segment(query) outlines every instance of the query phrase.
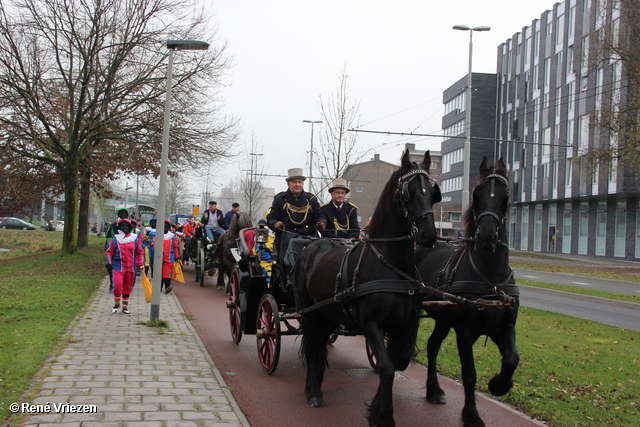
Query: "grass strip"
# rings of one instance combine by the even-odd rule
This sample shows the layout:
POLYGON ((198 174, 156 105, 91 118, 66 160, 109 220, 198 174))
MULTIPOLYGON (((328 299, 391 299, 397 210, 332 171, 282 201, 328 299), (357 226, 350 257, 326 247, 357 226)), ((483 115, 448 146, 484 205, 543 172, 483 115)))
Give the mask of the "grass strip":
MULTIPOLYGON (((72 321, 81 310, 99 281, 106 273, 104 266, 104 239, 91 236, 89 247, 71 255, 62 255, 56 250, 43 251, 37 250, 37 242, 28 242, 29 250, 17 250, 18 256, 4 258, 0 263, 1 272, 0 277, 0 420, 8 418, 10 403, 17 402, 30 385, 35 375, 55 348, 72 321)), ((19 236, 9 236, 9 240, 35 239, 40 235, 55 236, 59 241, 52 246, 59 248, 62 237, 61 233, 41 233, 29 231, 0 230, 0 238, 6 239, 8 234, 23 233, 19 236)), ((48 240, 41 244, 48 248, 48 240)))
MULTIPOLYGON (((566 273, 590 277, 628 281, 635 282, 640 282, 640 276, 616 271, 608 271, 600 270, 595 267, 573 266, 565 264, 542 263, 515 261, 511 260, 509 264, 514 269, 522 269, 549 272, 566 273)), ((570 264, 571 260, 566 263, 570 264)))
MULTIPOLYGON (((507 395, 496 399, 508 404, 537 419, 557 427, 606 425, 610 427, 640 425, 640 355, 638 348, 640 341, 640 333, 532 308, 520 307, 517 325, 517 347, 520 354, 520 364, 514 375, 514 388, 507 395)), ((474 350, 478 377, 477 389, 489 395, 487 383, 499 371, 501 358, 497 347, 489 340, 485 348, 485 340, 483 336, 475 343, 474 350)), ((460 380, 460 366, 454 332, 443 343, 438 360, 439 372, 448 377, 460 380)), ((426 365, 426 342, 433 328, 433 319, 424 319, 419 332, 418 343, 419 348, 418 361, 426 365)))

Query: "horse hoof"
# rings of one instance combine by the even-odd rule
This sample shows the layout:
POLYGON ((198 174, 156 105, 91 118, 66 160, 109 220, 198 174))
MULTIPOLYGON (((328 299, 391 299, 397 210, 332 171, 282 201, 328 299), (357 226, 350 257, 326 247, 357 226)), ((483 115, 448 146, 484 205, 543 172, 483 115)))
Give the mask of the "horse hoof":
POLYGON ((427 400, 431 403, 438 404, 446 404, 446 398, 444 394, 435 394, 437 395, 427 396, 427 400))
POLYGON ((496 377, 489 381, 488 387, 491 393, 495 396, 502 396, 508 393, 512 387, 513 384, 512 381, 501 381, 496 377))
POLYGON ((309 399, 309 405, 317 408, 324 407, 325 405, 322 399, 323 398, 316 397, 312 397, 314 398, 309 399))

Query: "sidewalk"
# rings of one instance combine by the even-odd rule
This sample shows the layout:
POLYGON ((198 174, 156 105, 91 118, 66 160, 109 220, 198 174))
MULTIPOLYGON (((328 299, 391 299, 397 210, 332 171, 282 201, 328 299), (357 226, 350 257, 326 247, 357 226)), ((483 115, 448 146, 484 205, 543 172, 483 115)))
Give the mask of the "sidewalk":
POLYGON ((97 425, 105 426, 140 427, 240 426, 248 427, 249 424, 195 331, 182 314, 182 308, 174 294, 162 295, 159 318, 168 322, 168 328, 153 328, 141 324, 149 320, 149 305, 145 303, 142 286, 138 283, 134 288, 130 305, 131 315, 110 313, 114 303, 108 288, 108 277, 90 301, 85 311, 79 314, 62 340, 63 348, 45 363, 37 377, 41 382, 40 392, 31 405, 43 405, 39 411, 26 415, 23 425, 86 427, 97 425), (84 411, 81 413, 69 413, 72 409, 84 411))

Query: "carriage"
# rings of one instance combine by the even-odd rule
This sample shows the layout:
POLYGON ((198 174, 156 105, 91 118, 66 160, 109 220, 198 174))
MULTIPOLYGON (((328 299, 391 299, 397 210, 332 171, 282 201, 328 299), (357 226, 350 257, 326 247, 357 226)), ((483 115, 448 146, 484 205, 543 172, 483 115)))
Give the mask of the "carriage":
POLYGON ((219 266, 219 263, 215 253, 218 246, 216 242, 209 242, 202 227, 199 227, 195 229, 193 238, 190 247, 185 248, 186 253, 185 258, 189 259, 194 264, 195 280, 200 286, 204 286, 204 276, 206 272, 210 276, 214 275, 216 270, 219 266))
MULTIPOLYGON (((470 255, 453 266, 453 271, 462 266, 454 284, 465 289, 437 287, 438 266, 435 281, 425 280, 426 274, 415 275, 420 258, 429 258, 430 254, 417 252, 414 264, 414 241, 426 248, 434 246, 436 237, 432 205, 440 200, 440 191, 423 166, 431 164, 427 153, 421 165, 411 164, 403 157, 403 166, 388 182, 374 217, 379 216, 378 221, 373 221, 369 236, 353 247, 346 247, 333 239, 317 239, 299 254, 294 273, 294 293, 283 286, 285 276, 279 265, 273 263, 271 275, 266 275, 260 264, 260 253, 253 250, 268 240, 268 229, 261 226, 241 230, 238 238, 237 263, 230 276, 228 307, 232 339, 239 344, 243 334, 256 334, 259 360, 267 374, 275 372, 278 363, 281 335, 303 335, 302 348, 307 368, 307 395, 309 406, 324 407, 321 387, 326 361, 326 345, 340 335, 365 335, 370 363, 380 376, 380 385, 368 413, 369 425, 394 425, 391 394, 394 371, 406 369, 413 353, 420 317, 434 317, 436 326, 428 345, 430 373, 427 382, 427 399, 434 403, 446 403, 434 374, 437 350, 451 328, 456 329, 463 370, 465 396, 464 425, 482 425, 474 400, 475 371, 472 351, 467 347, 477 340, 478 333, 488 335, 496 342, 503 356, 502 370, 488 385, 493 394, 502 395, 512 387, 511 377, 518 363, 514 329, 518 305, 516 288, 511 274, 497 281, 481 268, 488 266, 501 276, 503 270, 488 262, 479 269, 470 255), (479 284, 482 289, 479 293, 466 291, 479 284), (485 317, 477 318, 475 313, 488 313, 485 317), (470 338, 463 343, 462 334, 470 338), (442 319, 454 319, 452 324, 442 319), (477 272, 483 280, 475 278, 477 272)), ((485 159, 480 184, 485 204, 478 204, 479 214, 471 207, 469 211, 480 233, 465 243, 466 251, 455 251, 463 255, 486 249, 479 246, 489 245, 487 258, 498 259, 497 250, 508 254, 508 248, 496 249, 504 240, 504 218, 508 202, 508 182, 495 169, 487 168, 485 159), (495 197, 496 185, 500 186, 500 197, 495 197)), ((431 258, 427 264, 430 272, 437 262, 431 258)), ((508 259, 502 265, 508 269, 508 259)))

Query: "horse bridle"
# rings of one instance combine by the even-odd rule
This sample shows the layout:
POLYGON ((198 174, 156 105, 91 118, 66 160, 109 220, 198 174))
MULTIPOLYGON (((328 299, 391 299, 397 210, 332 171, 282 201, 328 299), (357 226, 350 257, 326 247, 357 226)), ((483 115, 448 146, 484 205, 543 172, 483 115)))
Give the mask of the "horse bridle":
MULTIPOLYGON (((484 211, 476 216, 475 210, 473 210, 474 223, 476 224, 476 230, 474 238, 477 244, 479 231, 478 226, 478 221, 485 216, 493 217, 497 221, 497 225, 495 233, 495 238, 494 251, 495 249, 495 245, 499 243, 505 246, 508 244, 500 241, 499 236, 501 230, 505 223, 506 211, 501 217, 493 211, 484 211)), ((494 172, 485 176, 479 185, 487 181, 490 181, 490 197, 491 199, 495 198, 495 185, 497 180, 503 183, 507 190, 507 198, 510 194, 508 180, 502 175, 494 172)))
POLYGON ((406 206, 411 196, 408 190, 409 183, 417 177, 420 181, 422 195, 426 195, 427 191, 427 183, 430 183, 433 189, 437 184, 430 176, 427 171, 418 166, 418 168, 403 175, 398 179, 398 196, 404 215, 409 221, 413 236, 417 234, 416 222, 430 214, 434 214, 432 206, 428 209, 414 217, 411 215, 406 206))

